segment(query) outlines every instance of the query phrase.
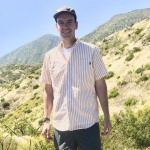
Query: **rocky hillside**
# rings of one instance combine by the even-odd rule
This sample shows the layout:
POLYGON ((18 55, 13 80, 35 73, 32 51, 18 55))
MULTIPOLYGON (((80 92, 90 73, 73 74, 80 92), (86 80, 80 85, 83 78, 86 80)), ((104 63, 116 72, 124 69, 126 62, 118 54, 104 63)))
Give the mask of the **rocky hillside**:
POLYGON ((135 10, 127 13, 116 15, 113 17, 107 22, 99 26, 94 30, 85 36, 80 39, 86 42, 93 43, 95 43, 94 44, 110 35, 127 27, 134 25, 134 24, 143 20, 149 17, 150 17, 150 8, 146 9, 135 10))
POLYGON ((49 34, 47 34, 35 40, 20 47, 15 50, 14 50, 8 54, 7 54, 0 58, 0 67, 5 65, 6 64, 18 63, 23 64, 32 64, 42 62, 43 59, 46 52, 54 47, 55 47, 59 44, 61 40, 60 37, 49 34))

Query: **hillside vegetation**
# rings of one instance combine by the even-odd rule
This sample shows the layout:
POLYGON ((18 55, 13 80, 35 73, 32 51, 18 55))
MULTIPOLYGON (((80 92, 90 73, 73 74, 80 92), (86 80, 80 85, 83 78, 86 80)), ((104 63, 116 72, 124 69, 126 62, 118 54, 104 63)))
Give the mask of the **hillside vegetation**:
POLYGON ((96 44, 99 41, 114 33, 123 29, 130 26, 134 25, 134 24, 143 20, 150 16, 150 8, 146 9, 135 10, 127 13, 116 15, 110 19, 110 20, 103 24, 99 26, 94 30, 85 36, 80 39, 83 40, 83 41, 96 44))
MULTIPOLYGON (((150 19, 149 18, 139 23, 134 24, 132 27, 125 28, 121 31, 117 32, 98 42, 96 44, 100 49, 100 53, 109 72, 109 74, 106 78, 107 87, 108 89, 109 107, 113 129, 112 134, 108 137, 101 137, 102 141, 102 146, 104 150, 136 150, 141 149, 146 150, 150 149, 150 83, 150 19)), ((0 130, 0 146, 7 148, 9 144, 11 150, 23 150, 30 149, 34 150, 49 149, 54 150, 54 143, 45 141, 41 134, 42 130, 42 120, 44 113, 43 98, 44 84, 38 81, 41 73, 41 64, 28 65, 13 64, 15 65, 8 65, 0 68, 0 79, 4 82, 0 84, 0 130), (18 72, 20 76, 14 80, 9 75, 10 71, 15 76, 18 72), (24 71, 20 69, 24 67, 24 71), (7 67, 10 70, 7 72, 7 67)), ((103 121, 102 110, 100 107, 100 119, 99 117, 100 132, 103 132, 103 121)), ((53 138, 53 126, 50 133, 53 138)), ((52 122, 52 114, 51 116, 51 124, 52 122)))
POLYGON ((33 41, 26 44, 7 54, 0 58, 0 67, 5 65, 8 64, 16 63, 25 64, 31 64, 38 63, 43 61, 44 55, 47 51, 55 47, 59 44, 61 40, 60 37, 49 34, 47 34, 33 41))

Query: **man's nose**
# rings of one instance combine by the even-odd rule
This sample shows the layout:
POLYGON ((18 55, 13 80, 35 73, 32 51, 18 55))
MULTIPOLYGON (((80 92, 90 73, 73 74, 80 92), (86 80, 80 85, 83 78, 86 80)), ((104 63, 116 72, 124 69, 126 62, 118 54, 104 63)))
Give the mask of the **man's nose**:
POLYGON ((64 23, 63 27, 65 27, 63 28, 69 27, 68 23, 64 23))

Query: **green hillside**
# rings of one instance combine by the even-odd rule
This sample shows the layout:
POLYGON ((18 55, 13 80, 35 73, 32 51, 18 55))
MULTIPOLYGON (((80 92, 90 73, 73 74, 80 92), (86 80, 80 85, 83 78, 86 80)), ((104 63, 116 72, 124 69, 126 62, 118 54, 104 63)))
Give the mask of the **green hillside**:
MULTIPOLYGON (((117 32, 98 42, 96 44, 100 49, 100 53, 109 72, 109 74, 106 78, 106 82, 108 91, 109 108, 113 130, 109 137, 101 137, 102 141, 102 146, 104 150, 150 150, 150 71, 150 20, 148 17, 147 19, 135 24, 131 27, 125 28, 121 31, 117 32)), ((2 80, 0 86, 0 147, 3 140, 6 142, 2 145, 6 148, 12 136, 13 139, 10 148, 12 150, 17 145, 16 150, 24 150, 29 149, 36 150, 47 149, 54 150, 54 143, 45 141, 41 134, 43 125, 42 120, 44 113, 43 97, 44 85, 38 81, 41 73, 41 64, 28 65, 15 64, 9 65, 0 68, 0 79, 2 80), (13 79, 9 74, 17 75, 17 78, 13 79), (13 134, 5 138, 9 133, 13 134)), ((100 119, 99 117, 100 132, 103 132, 103 113, 100 107, 100 119)), ((53 138, 53 128, 51 125, 51 135, 53 138)), ((52 114, 50 123, 52 124, 52 114)))
POLYGON ((35 40, 20 47, 15 50, 14 50, 8 54, 7 54, 0 58, 0 67, 5 65, 6 64, 18 63, 23 64, 32 64, 42 62, 43 59, 46 52, 54 47, 55 47, 59 44, 61 40, 60 37, 49 34, 47 34, 35 40))
POLYGON ((141 21, 149 17, 150 17, 150 8, 146 9, 135 10, 127 13, 116 15, 113 17, 107 22, 99 26, 94 30, 85 36, 80 39, 86 42, 93 43, 95 43, 94 44, 110 35, 127 27, 131 26, 136 23, 141 21))

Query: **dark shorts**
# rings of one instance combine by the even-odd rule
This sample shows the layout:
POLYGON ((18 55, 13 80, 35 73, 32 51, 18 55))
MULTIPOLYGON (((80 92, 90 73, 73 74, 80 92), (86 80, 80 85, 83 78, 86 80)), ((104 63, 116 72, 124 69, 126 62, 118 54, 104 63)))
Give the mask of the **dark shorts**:
POLYGON ((101 150, 101 145, 100 134, 99 123, 95 123, 94 125, 86 129, 82 129, 70 131, 58 131, 58 130, 54 128, 54 143, 56 150, 77 150, 77 146, 79 150, 101 150))

